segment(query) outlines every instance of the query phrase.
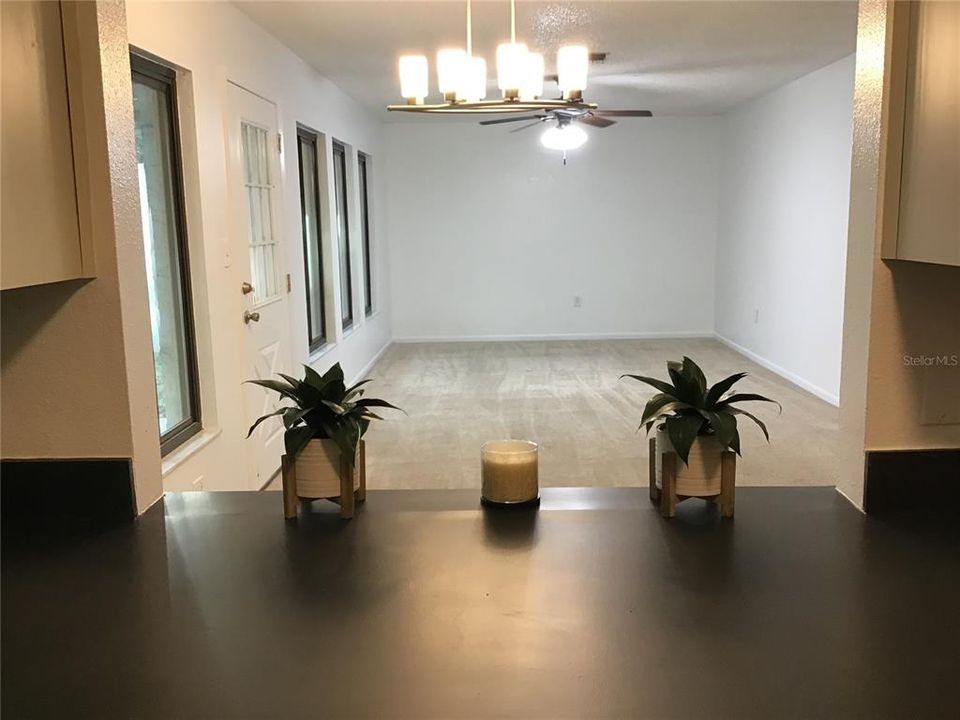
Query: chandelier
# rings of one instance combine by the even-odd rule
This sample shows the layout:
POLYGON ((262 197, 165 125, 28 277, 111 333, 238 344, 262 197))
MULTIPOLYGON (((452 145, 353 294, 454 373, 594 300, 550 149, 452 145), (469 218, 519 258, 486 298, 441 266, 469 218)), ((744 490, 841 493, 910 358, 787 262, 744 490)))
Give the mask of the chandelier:
POLYGON ((406 55, 399 58, 400 92, 406 104, 387 105, 388 111, 448 114, 504 113, 554 109, 591 110, 598 106, 583 101, 582 93, 587 83, 589 53, 584 45, 571 45, 560 47, 557 53, 557 80, 563 99, 542 99, 544 79, 544 59, 542 54, 530 51, 525 43, 516 41, 516 0, 510 0, 510 41, 498 45, 496 55, 497 84, 502 95, 500 99, 487 100, 487 66, 484 58, 473 55, 471 0, 466 1, 466 49, 441 49, 437 54, 437 86, 444 101, 434 104, 424 103, 429 94, 429 62, 425 55, 406 55))

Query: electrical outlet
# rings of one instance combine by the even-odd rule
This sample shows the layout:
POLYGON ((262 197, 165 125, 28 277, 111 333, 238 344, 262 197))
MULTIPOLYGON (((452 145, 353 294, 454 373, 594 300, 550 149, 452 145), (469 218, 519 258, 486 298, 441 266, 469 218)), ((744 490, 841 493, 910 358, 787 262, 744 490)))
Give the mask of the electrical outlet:
POLYGON ((582 307, 582 300, 581 296, 577 295, 575 295, 573 299, 573 306, 574 308, 578 308, 582 307))

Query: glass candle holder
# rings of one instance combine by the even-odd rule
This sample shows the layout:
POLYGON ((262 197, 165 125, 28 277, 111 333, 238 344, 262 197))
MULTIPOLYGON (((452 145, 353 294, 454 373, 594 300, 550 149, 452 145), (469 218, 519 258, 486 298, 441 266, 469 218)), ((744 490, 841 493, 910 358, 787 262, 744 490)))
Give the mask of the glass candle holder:
POLYGON ((537 504, 539 500, 538 475, 538 444, 524 440, 499 440, 484 443, 481 448, 482 478, 481 502, 486 505, 518 505, 537 504))

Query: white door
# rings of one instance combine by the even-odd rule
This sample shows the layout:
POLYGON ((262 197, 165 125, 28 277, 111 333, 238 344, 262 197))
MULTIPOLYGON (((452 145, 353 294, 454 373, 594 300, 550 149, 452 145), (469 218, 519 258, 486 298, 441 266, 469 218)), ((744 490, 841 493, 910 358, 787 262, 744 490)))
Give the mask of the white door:
MULTIPOLYGON (((240 329, 242 344, 238 357, 242 379, 276 378, 276 372, 288 372, 287 292, 285 278, 279 182, 280 175, 277 112, 274 104, 231 83, 231 112, 228 121, 228 186, 231 227, 227 292, 237 299, 235 321, 240 329)), ((252 437, 245 441, 248 456, 246 486, 253 491, 262 488, 279 469, 283 446, 283 426, 279 419, 273 418, 260 425, 252 437)), ((242 394, 246 429, 259 417, 278 408, 281 404, 277 394, 254 385, 242 384, 237 390, 242 394)))

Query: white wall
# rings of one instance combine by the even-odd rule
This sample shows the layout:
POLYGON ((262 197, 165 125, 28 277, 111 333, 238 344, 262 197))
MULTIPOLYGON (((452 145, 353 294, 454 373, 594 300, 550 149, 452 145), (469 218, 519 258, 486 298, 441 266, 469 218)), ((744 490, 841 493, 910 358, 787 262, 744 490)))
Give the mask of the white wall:
POLYGON ((717 333, 738 349, 832 403, 838 404, 843 316, 844 280, 852 134, 854 59, 852 55, 741 106, 725 118, 722 147, 716 293, 717 333))
POLYGON ((540 127, 512 134, 507 128, 433 119, 387 125, 387 221, 390 227, 394 334, 397 339, 456 339, 519 336, 688 335, 714 332, 714 250, 717 222, 717 124, 714 118, 663 118, 624 120, 609 129, 586 128, 591 137, 583 150, 571 152, 568 166, 561 165, 560 154, 540 147, 540 127), (582 307, 574 308, 574 296, 582 297, 582 307))
POLYGON ((192 274, 197 320, 203 408, 204 433, 165 459, 164 487, 169 491, 194 488, 223 489, 243 487, 247 457, 244 439, 247 428, 240 395, 243 367, 237 360, 242 343, 240 293, 224 267, 228 228, 225 126, 228 110, 228 81, 239 85, 276 103, 284 145, 281 192, 285 272, 291 273, 290 315, 291 371, 308 358, 296 135, 298 121, 325 134, 327 169, 330 173, 330 144, 332 137, 371 155, 375 299, 380 312, 362 319, 362 263, 358 213, 353 212, 353 264, 357 326, 345 337, 339 330, 336 267, 327 224, 325 262, 329 333, 336 329, 333 347, 309 361, 320 370, 339 360, 350 377, 362 371, 390 341, 389 284, 383 194, 384 184, 382 130, 378 117, 364 109, 229 3, 130 2, 127 7, 130 44, 181 68, 180 92, 192 274))

